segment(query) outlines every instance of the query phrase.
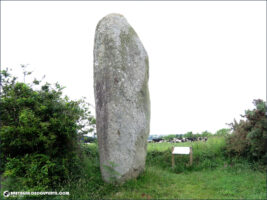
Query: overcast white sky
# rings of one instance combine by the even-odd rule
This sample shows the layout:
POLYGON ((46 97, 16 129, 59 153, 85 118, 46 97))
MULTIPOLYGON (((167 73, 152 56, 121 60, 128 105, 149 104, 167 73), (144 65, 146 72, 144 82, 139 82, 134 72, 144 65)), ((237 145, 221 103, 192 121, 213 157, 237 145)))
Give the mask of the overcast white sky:
POLYGON ((41 78, 45 73, 47 82, 58 82, 66 86, 65 93, 73 99, 78 99, 85 95, 90 103, 94 104, 93 83, 93 51, 95 27, 100 19, 111 13, 119 13, 125 16, 138 34, 148 53, 150 66, 150 78, 149 83, 151 103, 151 129, 150 134, 177 134, 191 131, 195 133, 207 130, 214 132, 221 128, 227 127, 226 123, 232 122, 234 118, 239 119, 244 110, 253 107, 252 103, 253 99, 260 98, 265 100, 266 94, 266 2, 262 1, 231 2, 227 1, 175 2, 123 2, 119 1, 113 2, 76 2, 72 1, 62 2, 15 2, 1 1, 1 68, 11 67, 20 76, 20 64, 29 64, 28 69, 33 70, 36 77, 41 78))

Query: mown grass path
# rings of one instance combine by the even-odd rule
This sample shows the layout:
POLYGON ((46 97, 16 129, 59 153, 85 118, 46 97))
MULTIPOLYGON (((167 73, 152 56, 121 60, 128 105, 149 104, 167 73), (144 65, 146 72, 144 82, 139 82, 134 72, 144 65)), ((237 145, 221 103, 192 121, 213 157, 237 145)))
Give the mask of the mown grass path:
POLYGON ((114 198, 119 199, 123 198, 138 199, 142 198, 147 199, 153 199, 157 198, 164 199, 168 198, 169 199, 210 199, 208 198, 217 199, 266 199, 266 175, 263 173, 247 169, 235 170, 230 167, 214 169, 215 170, 206 170, 194 172, 181 173, 177 174, 172 172, 160 169, 156 167, 148 167, 143 175, 137 179, 130 181, 123 186, 118 192, 106 195, 106 198, 114 198))

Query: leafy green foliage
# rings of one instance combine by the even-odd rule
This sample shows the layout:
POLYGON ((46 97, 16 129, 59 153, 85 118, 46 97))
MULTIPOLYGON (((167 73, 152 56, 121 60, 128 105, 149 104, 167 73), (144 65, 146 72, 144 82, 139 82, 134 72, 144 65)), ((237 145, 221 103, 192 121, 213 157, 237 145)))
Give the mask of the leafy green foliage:
POLYGON ((225 136, 225 137, 229 135, 231 130, 229 129, 224 128, 219 130, 214 134, 217 136, 225 136))
MULTIPOLYGON (((67 97, 62 98, 62 93, 63 87, 57 83, 53 87, 50 83, 41 84, 42 81, 36 79, 30 84, 19 82, 16 77, 12 77, 8 69, 1 71, 2 88, 1 95, 1 105, 0 109, 1 117, 0 125, 1 147, 1 172, 4 171, 4 175, 10 177, 16 177, 22 187, 35 189, 42 188, 54 188, 60 183, 72 176, 78 175, 81 170, 80 163, 82 156, 79 145, 80 138, 86 133, 94 131, 94 124, 95 120, 89 111, 88 105, 84 99, 76 101, 72 101, 67 97), (39 89, 33 89, 34 86, 39 87, 39 89)), ((26 72, 24 67, 24 81, 26 75, 30 75, 32 72, 26 72)))
POLYGON ((185 135, 184 133, 184 137, 187 138, 193 138, 194 136, 193 132, 187 132, 185 135))
POLYGON ((214 135, 212 133, 206 130, 207 131, 203 131, 201 134, 202 137, 208 137, 214 135))
POLYGON ((266 111, 266 103, 262 100, 258 99, 253 101, 256 108, 252 110, 246 110, 245 112, 244 119, 240 120, 240 122, 236 122, 236 119, 231 125, 234 133, 230 135, 227 139, 227 150, 230 155, 235 155, 245 157, 251 160, 260 160, 266 162, 267 156, 267 151, 266 153, 267 145, 267 119, 265 115, 266 111))
POLYGON ((94 143, 98 140, 96 138, 87 136, 84 136, 81 140, 85 143, 94 143))
POLYGON ((163 136, 162 138, 166 140, 173 140, 171 139, 176 138, 176 135, 174 134, 170 134, 172 135, 163 136))

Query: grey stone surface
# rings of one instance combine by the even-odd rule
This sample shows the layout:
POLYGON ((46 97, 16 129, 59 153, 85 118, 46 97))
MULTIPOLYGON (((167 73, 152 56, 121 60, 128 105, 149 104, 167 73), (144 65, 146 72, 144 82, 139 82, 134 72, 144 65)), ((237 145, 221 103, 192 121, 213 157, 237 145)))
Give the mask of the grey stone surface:
POLYGON ((100 157, 100 167, 103 180, 107 182, 116 182, 121 183, 129 179, 137 177, 145 168, 145 163, 147 147, 147 139, 149 134, 150 122, 150 100, 148 86, 149 71, 148 60, 148 56, 139 38, 134 30, 123 16, 119 14, 110 14, 100 20, 96 28, 94 50, 94 85, 96 112, 96 123, 98 140, 100 157))

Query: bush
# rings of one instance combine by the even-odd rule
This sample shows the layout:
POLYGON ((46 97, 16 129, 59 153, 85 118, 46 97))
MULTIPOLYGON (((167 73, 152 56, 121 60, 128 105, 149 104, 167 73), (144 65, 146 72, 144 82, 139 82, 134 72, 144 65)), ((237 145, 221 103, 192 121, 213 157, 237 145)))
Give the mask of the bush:
POLYGON ((259 99, 252 101, 256 108, 252 110, 246 110, 244 116, 241 116, 245 119, 240 120, 240 122, 235 121, 231 125, 233 132, 227 139, 227 150, 230 155, 235 155, 244 157, 250 160, 266 162, 267 156, 266 150, 267 146, 267 120, 265 115, 266 111, 266 103, 262 100, 259 99))
MULTIPOLYGON (((69 177, 79 173, 80 169, 80 159, 82 155, 79 150, 79 141, 82 136, 89 131, 87 127, 90 126, 93 119, 84 100, 72 101, 67 97, 62 98, 62 92, 63 88, 57 82, 53 87, 48 83, 41 85, 41 81, 35 79, 32 84, 28 84, 17 81, 17 78, 12 76, 8 69, 1 71, 2 86, 1 103, 0 111, 1 115, 0 129, 1 143, 1 174, 4 170, 5 177, 16 177, 17 179, 24 188, 54 188, 69 177), (40 89, 33 89, 34 86, 40 89)), ((24 74, 31 74, 24 71, 24 74)))

